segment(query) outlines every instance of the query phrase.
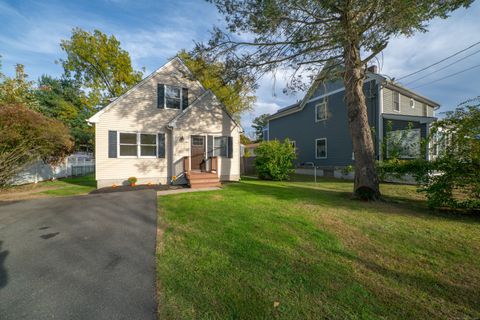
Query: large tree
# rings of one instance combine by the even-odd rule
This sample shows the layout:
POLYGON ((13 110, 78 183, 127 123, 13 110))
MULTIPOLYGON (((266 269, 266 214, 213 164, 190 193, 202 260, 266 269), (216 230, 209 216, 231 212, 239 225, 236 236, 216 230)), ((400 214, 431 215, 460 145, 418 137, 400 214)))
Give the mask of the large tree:
POLYGON ((252 94, 255 88, 253 79, 247 75, 236 73, 229 73, 225 65, 219 61, 209 61, 203 57, 201 53, 195 54, 189 53, 183 50, 177 55, 182 59, 193 74, 202 84, 206 89, 210 89, 219 99, 230 113, 238 119, 243 112, 251 109, 256 99, 252 94))
POLYGON ((220 13, 224 15, 227 26, 226 31, 215 27, 213 36, 208 45, 199 45, 198 49, 215 56, 220 55, 224 57, 227 64, 238 69, 248 69, 257 74, 274 71, 283 68, 298 70, 327 71, 324 65, 330 62, 330 66, 342 65, 342 75, 345 86, 348 121, 355 154, 355 171, 354 192, 363 198, 376 198, 380 197, 379 182, 375 166, 375 154, 371 131, 369 127, 363 85, 365 77, 365 66, 385 48, 391 38, 399 35, 410 36, 416 31, 425 32, 429 21, 435 17, 446 18, 450 12, 462 6, 468 6, 473 0, 300 0, 208 0, 216 5, 220 13))
POLYGON ((20 104, 34 110, 38 109, 38 100, 36 99, 35 92, 34 82, 29 80, 27 75, 24 70, 24 66, 21 64, 17 64, 15 68, 15 77, 9 77, 5 75, 1 72, 1 63, 0 65, 0 105, 15 104, 20 104))
POLYGON ((256 142, 257 141, 262 141, 265 139, 264 134, 264 129, 268 123, 268 117, 271 115, 267 114, 262 114, 254 119, 252 122, 252 127, 255 131, 256 142))
POLYGON ((142 79, 142 72, 133 69, 129 53, 120 47, 120 43, 113 35, 109 36, 96 29, 93 33, 78 28, 73 29, 71 38, 67 40, 62 40, 60 45, 67 55, 66 59, 61 59, 65 74, 67 78, 73 78, 81 83, 88 95, 92 106, 108 104, 109 100, 119 96, 142 79))
POLYGON ((94 132, 93 127, 89 126, 86 120, 96 111, 88 105, 88 99, 82 91, 78 82, 70 79, 57 79, 47 75, 42 75, 38 81, 38 88, 36 92, 36 96, 39 104, 38 110, 45 115, 51 118, 61 121, 69 128, 77 149, 84 148, 91 150, 93 147, 94 132))

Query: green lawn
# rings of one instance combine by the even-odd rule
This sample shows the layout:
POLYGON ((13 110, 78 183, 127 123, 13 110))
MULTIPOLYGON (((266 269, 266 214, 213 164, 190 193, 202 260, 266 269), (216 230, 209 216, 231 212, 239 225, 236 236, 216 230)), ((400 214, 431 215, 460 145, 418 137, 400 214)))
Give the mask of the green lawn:
POLYGON ((427 210, 422 197, 412 186, 382 185, 382 191, 387 201, 370 203, 350 199, 351 182, 323 180, 316 184, 309 182, 268 182, 256 180, 246 180, 240 183, 228 184, 221 191, 190 193, 159 197, 159 218, 160 224, 157 263, 159 314, 161 319, 433 319, 475 319, 480 317, 480 218, 433 213, 427 210))
POLYGON ((61 180, 49 181, 43 182, 43 186, 48 187, 53 187, 49 190, 41 191, 41 193, 53 196, 70 196, 88 193, 96 189, 96 183, 94 175, 87 175, 87 176, 67 178, 59 179, 61 180))

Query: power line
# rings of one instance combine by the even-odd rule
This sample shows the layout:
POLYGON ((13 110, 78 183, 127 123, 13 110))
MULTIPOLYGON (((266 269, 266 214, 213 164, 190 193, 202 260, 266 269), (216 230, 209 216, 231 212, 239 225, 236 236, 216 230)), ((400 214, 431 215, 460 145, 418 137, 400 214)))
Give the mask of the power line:
POLYGON ((466 56, 451 63, 443 67, 432 72, 427 74, 424 76, 412 81, 405 84, 405 86, 409 85, 425 78, 433 74, 443 70, 457 63, 466 59, 471 56, 476 54, 480 52, 480 50, 478 50, 466 56))
POLYGON ((406 75, 395 80, 397 80, 397 81, 411 76, 419 73, 423 71, 441 63, 463 52, 479 44, 480 44, 480 41, 478 41, 470 46, 455 53, 441 60, 423 68, 419 70, 412 73, 406 75))
POLYGON ((414 87, 413 89, 414 89, 429 85, 437 82, 454 76, 462 73, 465 72, 469 71, 476 68, 480 67, 480 64, 473 66, 463 70, 457 72, 446 76, 435 80, 425 84, 418 86, 414 87))

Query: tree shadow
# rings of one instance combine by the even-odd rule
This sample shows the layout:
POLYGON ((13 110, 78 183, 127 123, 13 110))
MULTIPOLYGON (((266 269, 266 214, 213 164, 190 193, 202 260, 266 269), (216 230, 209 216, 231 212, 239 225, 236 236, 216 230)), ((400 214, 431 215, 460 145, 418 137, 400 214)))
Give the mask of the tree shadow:
MULTIPOLYGON (((347 209, 356 212, 368 209, 376 210, 376 212, 391 215, 408 215, 413 217, 431 219, 441 219, 480 224, 480 215, 474 214, 456 214, 449 211, 432 210, 427 207, 424 201, 398 196, 388 196, 384 201, 371 202, 354 199, 352 192, 336 190, 327 187, 323 189, 315 187, 303 186, 290 182, 277 182, 269 181, 267 185, 252 179, 251 181, 256 184, 253 188, 251 184, 246 183, 238 184, 232 184, 232 188, 245 192, 271 196, 279 200, 285 200, 300 201, 309 204, 326 205, 334 207, 347 209)), ((329 179, 324 182, 337 182, 337 181, 329 179)), ((318 182, 319 187, 322 182, 318 182)))
POLYGON ((0 289, 6 286, 8 282, 8 276, 7 271, 5 266, 5 262, 7 255, 8 257, 9 251, 7 250, 2 250, 2 241, 0 241, 0 289))
POLYGON ((74 177, 59 179, 59 181, 69 184, 74 185, 88 187, 95 187, 96 189, 96 182, 95 178, 93 174, 78 177, 74 177))

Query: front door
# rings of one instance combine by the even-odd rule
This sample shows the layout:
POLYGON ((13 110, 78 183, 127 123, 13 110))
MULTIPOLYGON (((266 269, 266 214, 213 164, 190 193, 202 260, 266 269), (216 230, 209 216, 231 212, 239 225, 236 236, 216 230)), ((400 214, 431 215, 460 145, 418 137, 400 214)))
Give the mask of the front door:
POLYGON ((191 136, 191 170, 201 170, 203 165, 203 162, 205 158, 205 136, 193 135, 195 136, 191 136))

